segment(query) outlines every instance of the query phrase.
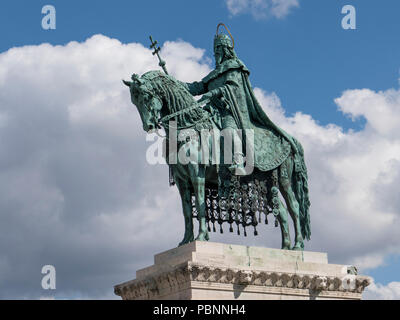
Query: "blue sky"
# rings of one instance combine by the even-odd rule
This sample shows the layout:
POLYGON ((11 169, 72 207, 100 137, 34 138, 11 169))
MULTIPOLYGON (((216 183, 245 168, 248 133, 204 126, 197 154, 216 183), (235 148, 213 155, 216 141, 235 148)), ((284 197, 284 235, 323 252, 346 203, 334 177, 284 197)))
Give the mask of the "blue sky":
POLYGON ((375 0, 331 1, 308 0, 301 2, 300 8, 294 8, 289 15, 281 19, 254 19, 251 14, 230 15, 224 1, 129 1, 125 0, 105 1, 69 1, 5 0, 1 2, 0 25, 2 32, 0 46, 0 52, 16 46, 46 42, 54 44, 64 44, 72 40, 82 41, 94 34, 101 33, 110 37, 114 37, 125 43, 135 41, 147 45, 149 33, 161 43, 167 40, 182 39, 207 50, 207 55, 212 57, 212 41, 217 22, 223 21, 231 28, 237 44, 237 53, 252 72, 251 79, 253 85, 278 93, 288 114, 301 110, 312 115, 323 124, 334 122, 346 128, 358 128, 364 124, 362 120, 354 123, 337 112, 333 100, 348 88, 367 88, 378 90, 398 87, 400 44, 396 39, 400 31, 400 26, 397 21, 400 3, 394 0, 386 1, 384 5, 375 0), (41 28, 41 6, 52 3, 57 9, 57 30, 46 31, 41 28), (341 8, 350 2, 357 9, 357 30, 342 30, 341 25, 341 8))
POLYGON ((384 265, 373 270, 368 271, 367 273, 375 279, 375 281, 383 284, 386 284, 392 281, 399 281, 400 277, 398 273, 400 266, 400 256, 396 255, 392 256, 388 256, 386 260, 384 265))
MULTIPOLYGON (((334 99, 342 96, 344 91, 367 88, 375 92, 399 88, 400 52, 400 24, 399 20, 400 2, 396 0, 385 0, 384 4, 376 0, 299 0, 299 7, 292 8, 286 16, 279 18, 271 16, 258 18, 247 11, 233 16, 227 8, 226 0, 180 1, 89 0, 85 1, 69 0, 40 1, 36 0, 2 0, 0 4, 0 54, 11 48, 44 43, 64 45, 71 41, 83 42, 92 36, 98 34, 117 39, 123 43, 138 42, 148 47, 150 34, 161 44, 167 41, 175 41, 180 39, 206 51, 206 56, 212 59, 212 48, 216 25, 220 22, 227 24, 235 39, 237 55, 250 68, 252 85, 270 93, 275 92, 280 99, 284 109, 289 116, 299 111, 308 114, 322 126, 332 123, 345 129, 363 130, 366 121, 363 116, 354 121, 339 111, 334 99), (347 4, 354 5, 357 13, 357 30, 343 30, 341 26, 341 8, 347 4), (48 4, 54 5, 57 11, 57 30, 45 30, 41 29, 42 7, 48 4)), ((398 255, 392 254, 385 257, 385 264, 365 271, 383 285, 400 280, 399 270, 400 264, 398 255)))

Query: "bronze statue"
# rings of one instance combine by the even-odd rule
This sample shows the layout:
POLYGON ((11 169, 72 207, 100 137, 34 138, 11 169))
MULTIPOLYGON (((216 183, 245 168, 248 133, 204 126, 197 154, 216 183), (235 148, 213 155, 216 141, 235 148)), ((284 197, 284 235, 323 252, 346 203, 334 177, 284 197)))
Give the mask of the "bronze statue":
POLYGON ((302 146, 299 142, 273 123, 263 111, 254 94, 248 78, 250 72, 242 61, 238 59, 234 50, 234 41, 229 31, 223 24, 219 24, 214 41, 215 70, 198 82, 184 83, 167 74, 167 70, 159 55, 160 50, 152 40, 152 47, 157 55, 164 72, 150 71, 140 77, 134 74, 131 82, 123 81, 130 89, 132 103, 136 105, 141 117, 144 130, 148 132, 161 127, 165 129, 170 146, 167 155, 171 175, 180 192, 185 223, 185 233, 180 245, 193 241, 193 217, 199 219, 199 233, 196 240, 208 240, 211 223, 215 232, 215 224, 219 224, 221 233, 223 223, 229 223, 231 233, 235 223, 239 235, 241 225, 244 229, 244 234, 247 235, 246 227, 253 227, 256 235, 256 228, 263 215, 267 224, 267 215, 274 214, 276 227, 279 221, 282 237, 282 249, 290 249, 291 244, 288 225, 288 211, 293 219, 295 230, 294 250, 304 250, 303 238, 310 239, 311 232, 310 225, 307 174, 302 146), (239 140, 241 148, 232 152, 218 152, 217 161, 204 160, 204 153, 215 151, 215 145, 229 151, 234 143, 239 140), (224 26, 231 36, 219 33, 219 26, 224 26), (280 199, 278 190, 286 201, 287 210, 280 199), (199 102, 194 99, 195 95, 203 95, 199 102), (170 147, 172 140, 176 141, 177 148, 170 147), (190 155, 190 161, 181 160, 190 155))

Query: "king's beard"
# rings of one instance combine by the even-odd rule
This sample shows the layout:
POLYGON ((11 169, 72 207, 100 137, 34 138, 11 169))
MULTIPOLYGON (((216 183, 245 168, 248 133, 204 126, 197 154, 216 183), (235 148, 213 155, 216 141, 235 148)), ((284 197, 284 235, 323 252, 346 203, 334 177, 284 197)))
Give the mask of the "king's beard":
POLYGON ((215 62, 217 68, 224 60, 224 55, 222 55, 224 54, 220 55, 216 57, 215 58, 215 62))

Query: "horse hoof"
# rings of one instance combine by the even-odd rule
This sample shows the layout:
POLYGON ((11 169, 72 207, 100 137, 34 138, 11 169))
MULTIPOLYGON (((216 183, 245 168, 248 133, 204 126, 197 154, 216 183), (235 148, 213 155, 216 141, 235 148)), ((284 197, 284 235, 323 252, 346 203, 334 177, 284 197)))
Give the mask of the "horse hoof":
POLYGON ((197 238, 194 240, 199 241, 207 241, 209 240, 209 236, 207 232, 206 234, 199 234, 197 238))
POLYGON ((190 241, 186 240, 182 240, 179 244, 178 247, 182 246, 192 241, 188 240, 190 241))
POLYGON ((297 245, 293 247, 292 250, 297 251, 303 251, 303 247, 301 246, 297 246, 297 245))

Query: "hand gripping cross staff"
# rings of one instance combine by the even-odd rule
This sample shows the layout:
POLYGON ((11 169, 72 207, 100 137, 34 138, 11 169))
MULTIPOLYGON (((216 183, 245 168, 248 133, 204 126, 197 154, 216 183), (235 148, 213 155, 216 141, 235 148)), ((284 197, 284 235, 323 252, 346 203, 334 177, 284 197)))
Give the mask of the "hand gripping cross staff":
MULTIPOLYGON (((159 62, 159 66, 163 68, 164 73, 168 75, 168 72, 166 66, 166 62, 161 58, 159 52, 161 51, 161 47, 157 47, 158 42, 153 40, 152 36, 150 34, 150 38, 151 44, 150 49, 154 49, 154 52, 152 52, 153 55, 157 55, 159 62)), ((173 178, 172 169, 170 165, 169 167, 169 185, 171 186, 175 185, 175 182, 173 178)), ((168 147, 168 142, 167 145, 168 147)))

